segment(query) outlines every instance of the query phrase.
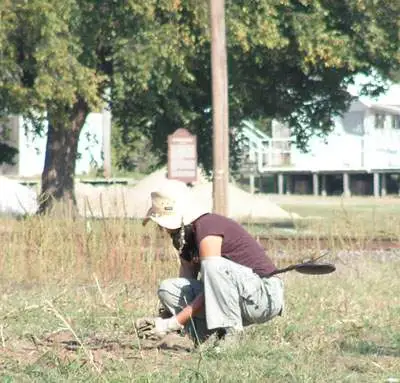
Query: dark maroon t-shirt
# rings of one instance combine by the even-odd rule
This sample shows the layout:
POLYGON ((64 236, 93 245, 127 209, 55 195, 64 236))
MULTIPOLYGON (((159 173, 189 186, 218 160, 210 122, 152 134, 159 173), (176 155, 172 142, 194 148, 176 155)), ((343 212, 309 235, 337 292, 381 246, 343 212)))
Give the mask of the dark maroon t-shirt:
POLYGON ((211 235, 223 237, 222 248, 222 256, 232 261, 250 268, 257 274, 261 276, 266 276, 276 269, 271 259, 267 256, 265 251, 261 246, 240 224, 233 220, 217 214, 206 214, 197 219, 193 223, 197 245, 199 247, 201 240, 207 236, 211 235))

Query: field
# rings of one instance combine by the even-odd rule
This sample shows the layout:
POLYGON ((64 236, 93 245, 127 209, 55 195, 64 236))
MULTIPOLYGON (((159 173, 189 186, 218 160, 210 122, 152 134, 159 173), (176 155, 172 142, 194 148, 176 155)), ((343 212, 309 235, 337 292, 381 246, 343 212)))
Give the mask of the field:
MULTIPOLYGON (((178 261, 166 238, 154 228, 143 228, 139 223, 123 220, 91 221, 76 221, 35 218, 19 220, 0 219, 0 377, 2 382, 301 382, 400 382, 400 250, 364 251, 365 238, 372 236, 400 237, 400 203, 398 199, 370 199, 354 198, 348 200, 283 197, 273 196, 283 207, 300 214, 321 217, 299 223, 290 229, 293 240, 285 247, 278 243, 269 251, 280 267, 321 250, 317 246, 299 250, 294 246, 304 233, 318 237, 322 235, 341 238, 342 245, 332 248, 327 258, 336 264, 337 272, 323 276, 305 276, 294 272, 284 274, 286 303, 284 315, 268 323, 248 328, 243 340, 221 353, 211 349, 192 350, 186 341, 169 340, 156 344, 139 340, 133 326, 135 317, 156 313, 158 304, 155 293, 158 284, 163 278, 175 275, 178 269, 178 261), (360 243, 349 246, 349 235, 361 237, 360 243)), ((274 227, 248 223, 248 227, 259 234, 274 235, 274 227)))

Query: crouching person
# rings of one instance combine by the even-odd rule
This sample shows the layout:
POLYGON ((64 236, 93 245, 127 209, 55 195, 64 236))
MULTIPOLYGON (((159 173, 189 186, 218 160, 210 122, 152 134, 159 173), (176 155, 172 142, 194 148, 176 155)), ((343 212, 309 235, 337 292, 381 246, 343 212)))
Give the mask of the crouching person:
POLYGON ((196 344, 204 342, 212 333, 216 339, 227 339, 233 334, 240 334, 246 326, 266 322, 280 314, 283 308, 284 297, 282 280, 277 276, 268 276, 277 268, 259 244, 238 222, 223 216, 207 212, 193 200, 190 190, 182 182, 168 180, 159 191, 151 193, 152 205, 147 215, 147 220, 152 220, 171 235, 174 246, 178 249, 181 262, 179 278, 165 280, 159 285, 158 295, 163 307, 170 313, 170 317, 143 318, 136 320, 136 326, 139 336, 160 338, 169 333, 185 329, 196 344))

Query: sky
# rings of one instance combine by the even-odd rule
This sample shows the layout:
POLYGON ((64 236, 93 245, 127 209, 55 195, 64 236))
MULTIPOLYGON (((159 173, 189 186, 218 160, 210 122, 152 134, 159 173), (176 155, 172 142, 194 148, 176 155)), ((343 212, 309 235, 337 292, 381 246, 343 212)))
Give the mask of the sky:
MULTIPOLYGON (((369 103, 374 103, 390 105, 396 105, 400 106, 400 84, 388 83, 388 91, 375 98, 363 96, 360 96, 360 100, 369 103)), ((348 87, 350 93, 355 96, 359 96, 362 85, 372 80, 372 77, 368 77, 364 75, 358 75, 355 79, 355 84, 348 87)), ((383 80, 381 83, 384 84, 383 80)))

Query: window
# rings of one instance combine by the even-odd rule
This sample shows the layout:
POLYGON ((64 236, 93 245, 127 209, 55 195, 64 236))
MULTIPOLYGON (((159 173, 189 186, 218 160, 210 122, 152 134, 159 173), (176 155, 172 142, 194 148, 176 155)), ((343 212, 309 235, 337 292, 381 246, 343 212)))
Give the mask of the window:
POLYGON ((375 124, 374 122, 375 129, 384 129, 385 121, 385 114, 379 113, 375 113, 375 124))

